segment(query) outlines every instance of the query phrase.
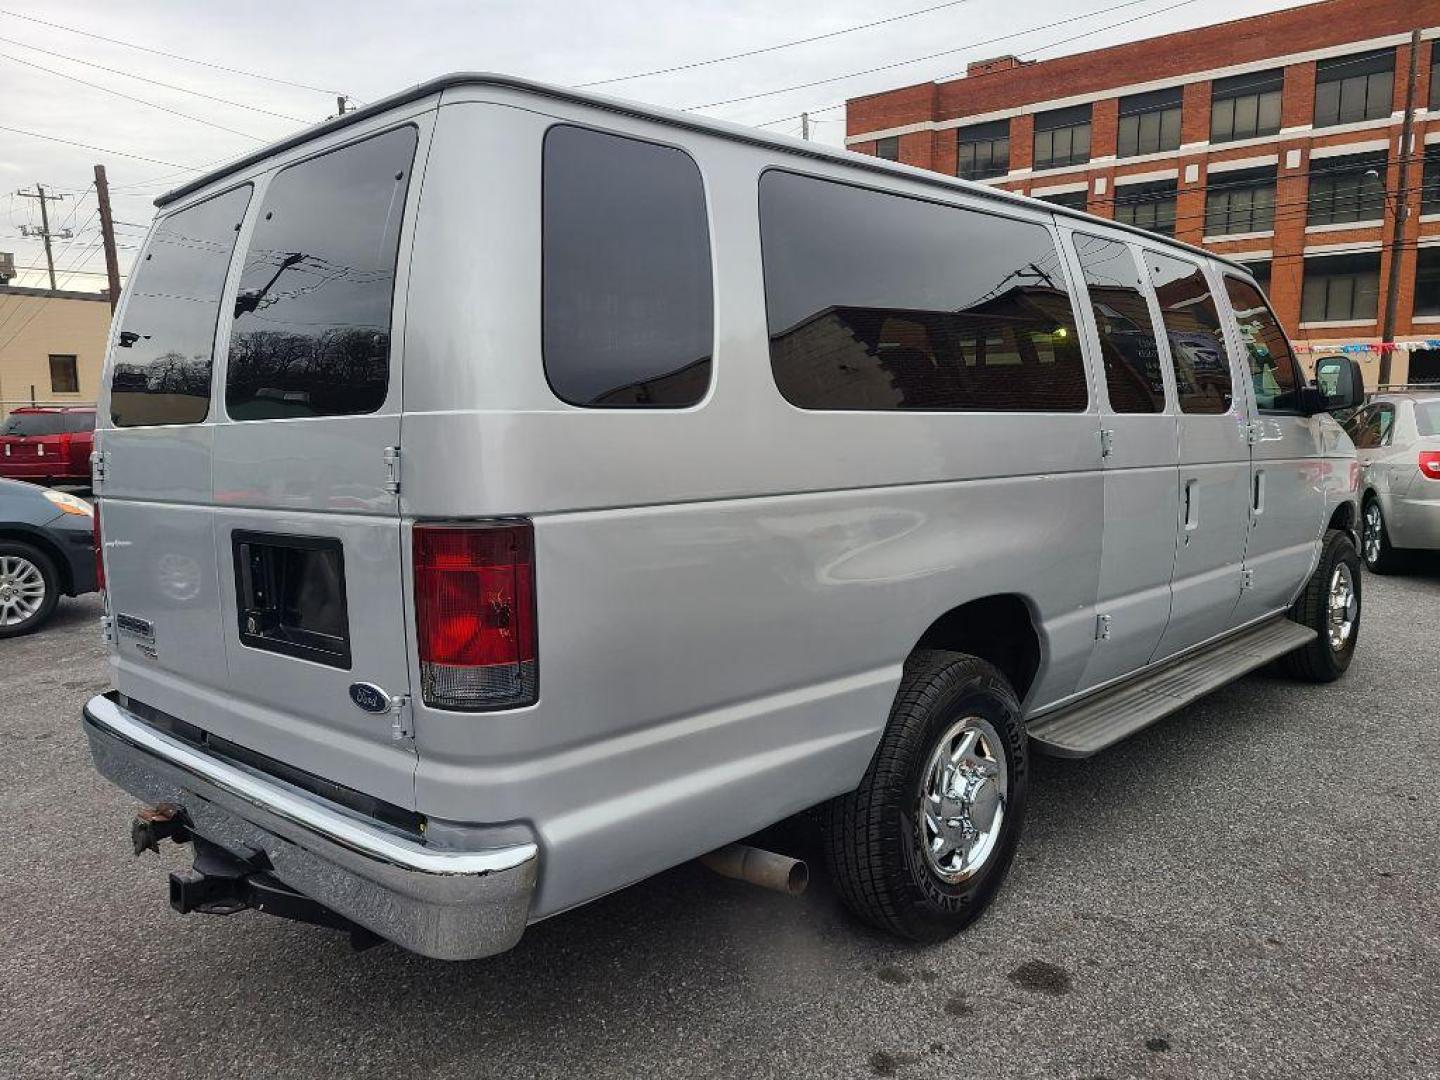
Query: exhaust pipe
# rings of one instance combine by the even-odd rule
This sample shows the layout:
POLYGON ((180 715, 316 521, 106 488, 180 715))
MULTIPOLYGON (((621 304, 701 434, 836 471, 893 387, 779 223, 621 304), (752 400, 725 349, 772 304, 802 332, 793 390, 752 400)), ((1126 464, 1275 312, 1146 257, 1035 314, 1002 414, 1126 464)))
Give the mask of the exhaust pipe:
POLYGON ((803 893, 808 885, 808 867, 803 861, 741 843, 733 843, 700 857, 701 863, 720 875, 793 896, 803 893))

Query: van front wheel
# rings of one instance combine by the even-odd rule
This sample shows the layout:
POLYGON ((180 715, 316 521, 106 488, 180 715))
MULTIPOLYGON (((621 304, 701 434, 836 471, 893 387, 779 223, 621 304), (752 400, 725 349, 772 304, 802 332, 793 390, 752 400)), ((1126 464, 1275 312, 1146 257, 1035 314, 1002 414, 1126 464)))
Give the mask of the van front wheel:
POLYGON ((1021 831, 1028 787, 1028 754, 1020 706, 1011 686, 992 664, 969 655, 937 650, 919 650, 909 658, 882 740, 857 790, 826 803, 822 818, 827 860, 841 898, 855 914, 872 925, 911 940, 933 942, 952 936, 979 916, 994 897, 1008 870, 1021 831))

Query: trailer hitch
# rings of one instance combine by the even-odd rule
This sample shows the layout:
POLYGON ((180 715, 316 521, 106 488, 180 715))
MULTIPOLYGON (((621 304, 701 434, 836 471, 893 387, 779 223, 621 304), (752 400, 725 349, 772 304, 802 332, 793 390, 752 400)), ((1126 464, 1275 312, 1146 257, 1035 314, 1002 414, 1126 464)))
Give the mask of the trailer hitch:
POLYGON ((273 875, 263 854, 252 860, 243 859, 199 836, 193 836, 195 857, 192 869, 172 872, 169 877, 169 905, 177 912, 229 915, 250 909, 292 920, 348 932, 352 946, 357 952, 383 943, 385 939, 285 884, 273 875))

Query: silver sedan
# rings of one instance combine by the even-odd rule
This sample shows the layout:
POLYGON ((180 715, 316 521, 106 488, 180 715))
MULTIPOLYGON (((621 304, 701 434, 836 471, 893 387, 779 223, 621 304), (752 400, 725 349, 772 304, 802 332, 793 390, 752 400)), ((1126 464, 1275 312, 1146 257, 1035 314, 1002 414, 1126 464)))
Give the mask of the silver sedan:
POLYGON ((1382 574, 1399 568, 1400 552, 1407 549, 1440 549, 1440 389, 1426 393, 1399 393, 1379 395, 1347 421, 1346 428, 1356 446, 1362 470, 1362 554, 1368 569, 1382 574))

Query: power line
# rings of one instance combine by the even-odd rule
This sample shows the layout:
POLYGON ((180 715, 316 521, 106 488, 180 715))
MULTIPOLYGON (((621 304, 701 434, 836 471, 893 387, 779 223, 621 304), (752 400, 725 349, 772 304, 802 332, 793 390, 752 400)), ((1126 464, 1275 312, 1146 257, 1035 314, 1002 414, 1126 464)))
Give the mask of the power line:
POLYGON ((172 115, 250 139, 257 142, 265 142, 269 140, 147 100, 71 75, 8 54, 0 53, 0 59, 6 60, 33 68, 40 71, 90 87, 126 100, 138 103, 172 115))
MULTIPOLYGON (((804 83, 687 107, 685 111, 691 111, 747 101, 836 82, 864 75, 887 71, 968 50, 982 47, 1133 6, 1150 0, 1125 0, 1125 2, 1097 10, 933 53, 804 83)), ((1032 52, 1054 47, 1108 30, 1135 20, 1131 19, 1091 30, 1079 35, 1030 50, 1032 52)), ((1196 0, 1179 0, 1179 2, 1137 17, 1144 18, 1162 14, 1198 1, 1196 0)))
POLYGON ((966 3, 971 0, 948 0, 942 3, 925 8, 876 20, 842 29, 719 57, 626 75, 612 77, 576 84, 576 88, 585 88, 622 82, 709 66, 734 60, 765 54, 836 37, 904 20, 966 3))
POLYGON ((0 36, 0 42, 24 48, 64 60, 143 82, 159 87, 184 93, 234 107, 302 124, 310 122, 307 120, 174 84, 60 53, 25 42, 0 36))
POLYGON ((307 84, 202 60, 74 28, 5 9, 0 9, 0 16, 6 15, 26 21, 116 45, 233 74, 238 74, 265 81, 329 95, 338 95, 340 91, 322 88, 307 84))
POLYGON ((104 154, 132 159, 182 170, 188 172, 203 172, 205 169, 110 149, 46 134, 0 125, 0 130, 60 143, 104 154))

